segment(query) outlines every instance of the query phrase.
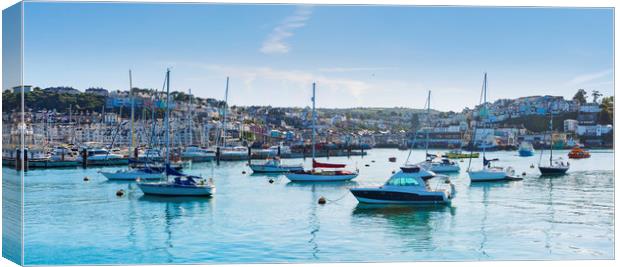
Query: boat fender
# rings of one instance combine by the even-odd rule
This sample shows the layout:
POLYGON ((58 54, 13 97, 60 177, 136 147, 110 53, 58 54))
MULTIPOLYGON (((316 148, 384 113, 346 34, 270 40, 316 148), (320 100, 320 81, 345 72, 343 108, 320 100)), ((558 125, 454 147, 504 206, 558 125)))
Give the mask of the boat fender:
POLYGON ((116 191, 116 196, 121 197, 125 194, 125 191, 122 189, 116 191))
POLYGON ((269 179, 269 183, 272 184, 274 183, 274 180, 273 179, 269 179))
POLYGON ((322 205, 326 204, 326 200, 325 197, 321 196, 318 200, 318 204, 322 205))
POLYGON ((87 176, 86 175, 83 179, 83 181, 89 181, 89 177, 87 176))
POLYGON ((371 160, 372 163, 375 163, 375 160, 371 160))

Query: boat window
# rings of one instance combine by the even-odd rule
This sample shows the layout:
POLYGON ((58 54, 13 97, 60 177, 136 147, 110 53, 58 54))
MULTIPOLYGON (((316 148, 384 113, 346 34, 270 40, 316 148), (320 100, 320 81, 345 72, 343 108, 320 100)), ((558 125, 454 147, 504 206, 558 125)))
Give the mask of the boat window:
POLYGON ((395 178, 391 178, 387 183, 388 185, 397 186, 415 186, 419 185, 419 183, 415 178, 411 177, 393 177, 395 178))

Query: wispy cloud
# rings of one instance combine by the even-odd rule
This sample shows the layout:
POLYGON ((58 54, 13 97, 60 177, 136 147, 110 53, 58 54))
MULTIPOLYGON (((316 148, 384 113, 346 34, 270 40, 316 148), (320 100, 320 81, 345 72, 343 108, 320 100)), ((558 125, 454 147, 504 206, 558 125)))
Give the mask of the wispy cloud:
POLYGON ((607 76, 611 74, 612 74, 613 70, 612 69, 608 69, 598 72, 594 73, 590 73, 579 75, 567 82, 567 85, 577 85, 587 83, 607 76))
POLYGON ((330 68, 319 68, 318 70, 321 72, 357 72, 370 71, 387 70, 396 69, 393 67, 332 67, 330 68))
POLYGON ((282 54, 290 52, 290 45, 286 43, 286 39, 292 37, 295 29, 300 28, 305 26, 307 21, 311 16, 312 12, 312 7, 307 5, 303 5, 298 7, 292 15, 284 19, 284 21, 274 28, 262 45, 260 49, 261 52, 267 54, 282 54))

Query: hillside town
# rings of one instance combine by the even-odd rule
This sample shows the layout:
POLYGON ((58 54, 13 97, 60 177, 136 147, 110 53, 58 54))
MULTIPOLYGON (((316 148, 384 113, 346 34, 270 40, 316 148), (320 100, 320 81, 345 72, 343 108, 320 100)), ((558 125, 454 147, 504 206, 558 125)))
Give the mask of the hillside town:
MULTIPOLYGON (((515 99, 500 99, 486 105, 480 105, 457 112, 443 112, 432 110, 428 113, 423 108, 382 108, 318 109, 317 131, 319 144, 360 148, 426 146, 437 148, 468 148, 473 138, 474 147, 484 145, 489 149, 515 149, 524 141, 538 147, 552 145, 566 149, 577 145, 592 148, 613 147, 613 96, 604 97, 595 90, 588 96, 588 92, 580 88, 573 99, 566 99, 561 96, 528 96, 515 99), (553 118, 553 142, 547 139, 549 118, 553 118), (493 127, 475 127, 477 123, 493 127), (487 115, 480 121, 479 116, 483 112, 487 115)), ((135 144, 146 145, 150 142, 161 144, 163 139, 161 128, 162 123, 165 100, 163 91, 133 88, 133 95, 128 91, 88 88, 83 91, 67 86, 44 88, 25 86, 3 92, 3 123, 9 127, 3 127, 3 141, 5 145, 14 144, 22 125, 26 144, 33 147, 55 144, 77 144, 96 142, 123 147, 132 143, 132 129, 135 144), (22 91, 25 96, 25 126, 19 123, 22 114, 12 105, 10 99, 22 91), (78 101, 91 98, 91 102, 82 104, 78 101), (131 118, 132 105, 134 110, 132 127, 131 118)), ((171 112, 172 145, 179 147, 193 145, 205 147, 213 146, 218 137, 224 136, 229 142, 244 146, 267 146, 272 145, 303 146, 309 144, 311 113, 311 108, 280 108, 265 106, 244 106, 226 105, 222 100, 196 97, 188 93, 174 92, 171 97, 171 112), (222 121, 225 113, 227 122, 222 121)))

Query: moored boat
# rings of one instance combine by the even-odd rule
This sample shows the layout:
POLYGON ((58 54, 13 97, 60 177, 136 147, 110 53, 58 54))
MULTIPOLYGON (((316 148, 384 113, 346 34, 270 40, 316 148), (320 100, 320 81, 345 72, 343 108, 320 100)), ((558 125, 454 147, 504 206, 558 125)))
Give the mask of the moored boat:
POLYGON ((273 158, 268 158, 265 162, 261 163, 253 163, 249 164, 249 168, 250 167, 254 173, 282 173, 298 171, 304 170, 302 164, 282 164, 281 160, 278 156, 273 158))
POLYGON ((449 183, 449 189, 440 189, 432 190, 427 181, 435 176, 435 173, 424 169, 416 165, 402 166, 400 171, 391 176, 383 186, 366 188, 351 188, 350 191, 360 203, 375 204, 449 204, 455 193, 455 188, 453 184, 449 183))
POLYGON ((568 157, 572 159, 579 159, 588 158, 590 157, 590 153, 587 151, 581 148, 576 146, 568 153, 568 157))
POLYGON ((522 142, 520 145, 518 150, 519 156, 524 157, 529 157, 534 155, 534 149, 532 144, 528 142, 522 142))

